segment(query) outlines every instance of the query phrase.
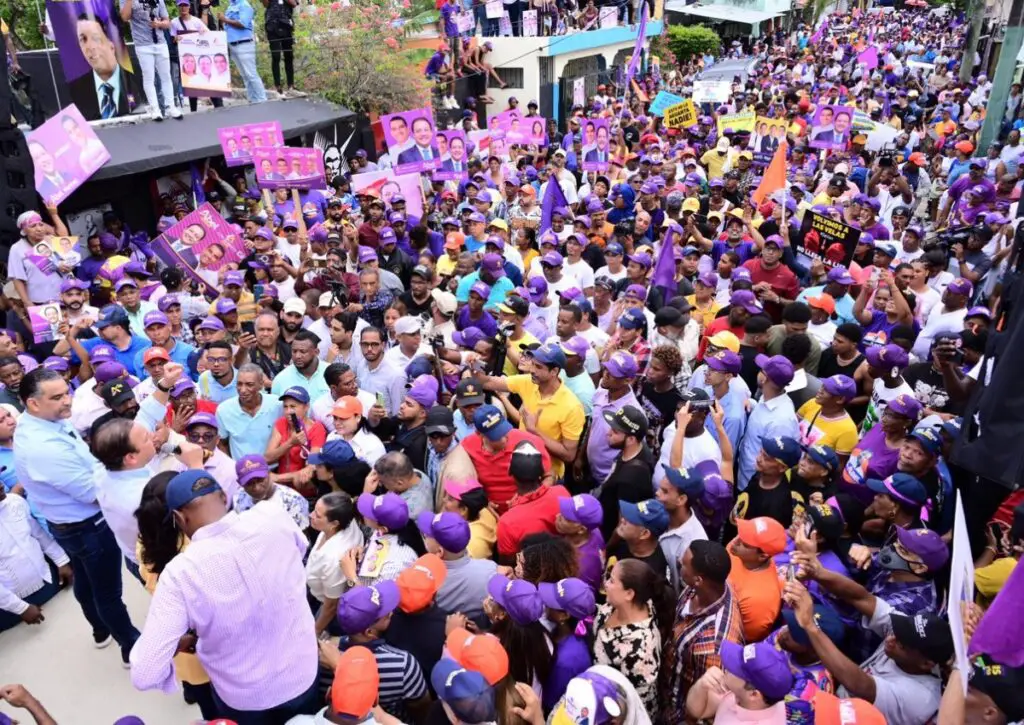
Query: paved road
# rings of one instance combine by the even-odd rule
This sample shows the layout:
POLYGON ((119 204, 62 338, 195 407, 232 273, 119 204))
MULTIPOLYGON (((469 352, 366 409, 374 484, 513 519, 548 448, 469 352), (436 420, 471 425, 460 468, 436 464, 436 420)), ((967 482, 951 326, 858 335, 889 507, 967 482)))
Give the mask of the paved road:
MULTIPOLYGON (((115 643, 103 650, 94 649, 90 629, 70 591, 63 591, 44 607, 45 621, 40 625, 21 625, 0 635, 0 684, 22 683, 43 703, 58 723, 75 723, 83 725, 110 725, 123 716, 136 715, 148 725, 187 725, 200 719, 199 708, 186 705, 180 695, 165 695, 159 691, 139 692, 132 687, 128 671, 122 667, 119 649, 115 643)), ((142 629, 151 596, 126 571, 123 577, 126 604, 136 627, 142 629)), ((23 723, 30 722, 31 716, 0 702, 0 711, 23 723)))
POLYGON ((751 57, 736 59, 727 59, 719 62, 703 72, 700 77, 701 80, 721 80, 732 81, 735 76, 739 75, 745 83, 747 76, 747 72, 753 61, 751 57))

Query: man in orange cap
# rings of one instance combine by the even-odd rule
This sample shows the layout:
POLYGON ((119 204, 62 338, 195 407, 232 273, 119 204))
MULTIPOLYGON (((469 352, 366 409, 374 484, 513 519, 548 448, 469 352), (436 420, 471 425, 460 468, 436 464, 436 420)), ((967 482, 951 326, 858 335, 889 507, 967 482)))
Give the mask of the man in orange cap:
MULTIPOLYGON (((425 554, 401 572, 395 580, 399 594, 399 604, 392 616, 391 624, 384 633, 384 640, 394 647, 410 653, 415 658, 423 672, 430 672, 441 657, 446 635, 446 614, 436 606, 436 596, 447 576, 447 567, 437 554, 425 554)), ((432 512, 422 512, 424 518, 433 516, 432 512)))
POLYGON ((473 634, 463 627, 455 627, 448 636, 445 643, 451 657, 466 669, 476 671, 483 675, 489 684, 495 685, 507 676, 509 669, 509 662, 507 653, 496 636, 489 634, 473 634))
POLYGON ((785 528, 777 520, 764 516, 736 521, 738 535, 728 546, 732 565, 728 581, 738 602, 743 622, 744 637, 747 642, 761 641, 769 634, 781 608, 781 587, 773 557, 785 550, 787 541, 785 528))
POLYGON ((380 680, 378 664, 372 651, 365 646, 352 646, 342 653, 328 643, 321 643, 322 658, 333 665, 334 678, 329 690, 330 703, 314 715, 298 715, 289 720, 290 725, 313 725, 317 723, 359 723, 373 719, 373 712, 378 702, 380 680))
POLYGON ((843 699, 819 689, 812 698, 812 703, 814 710, 814 721, 816 725, 885 725, 886 721, 881 712, 872 704, 859 698, 843 699))

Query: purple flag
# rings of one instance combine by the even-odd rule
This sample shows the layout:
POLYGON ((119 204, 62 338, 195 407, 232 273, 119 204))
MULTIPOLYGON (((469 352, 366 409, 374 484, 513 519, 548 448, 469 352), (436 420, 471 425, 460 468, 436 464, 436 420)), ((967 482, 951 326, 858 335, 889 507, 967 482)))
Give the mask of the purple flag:
POLYGON ((643 47, 648 14, 648 6, 646 2, 642 4, 642 10, 638 32, 633 52, 627 67, 626 78, 626 86, 634 77, 638 67, 643 47))
POLYGON ((205 192, 203 186, 202 176, 194 163, 190 163, 191 181, 191 189, 193 194, 194 208, 201 206, 206 200, 205 192))
POLYGON ((889 92, 885 91, 883 107, 882 111, 883 117, 886 122, 891 118, 891 97, 889 92))
POLYGON ((568 207, 569 205, 565 196, 558 182, 555 174, 550 175, 545 188, 545 193, 542 202, 542 217, 539 231, 542 233, 551 228, 551 219, 553 211, 560 207, 568 207))
POLYGON ((878 51, 877 47, 871 46, 857 55, 857 63, 860 65, 864 65, 867 70, 872 70, 878 67, 879 64, 878 51))
POLYGON ((677 294, 677 285, 675 279, 675 259, 674 238, 676 230, 676 225, 669 227, 662 244, 655 266, 652 284, 665 290, 665 297, 666 301, 677 294))
POLYGON ((1024 622, 1019 615, 1020 604, 1024 597, 1024 566, 1016 566, 1004 585, 997 595, 977 626, 968 650, 968 655, 984 654, 1001 664, 1012 667, 1024 666, 1024 622))

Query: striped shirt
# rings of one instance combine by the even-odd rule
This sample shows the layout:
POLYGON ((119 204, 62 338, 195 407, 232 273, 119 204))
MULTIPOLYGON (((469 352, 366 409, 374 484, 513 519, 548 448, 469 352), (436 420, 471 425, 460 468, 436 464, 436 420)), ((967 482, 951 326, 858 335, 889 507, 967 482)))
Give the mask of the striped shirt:
POLYGON ((684 722, 687 718, 685 704, 688 691, 704 672, 712 666, 721 667, 720 649, 722 641, 727 640, 743 644, 742 621, 738 605, 730 588, 727 584, 723 596, 712 605, 698 612, 690 612, 698 605, 696 591, 690 587, 685 588, 679 598, 671 636, 664 649, 661 683, 663 720, 667 722, 684 722))
MULTIPOLYGON (((394 647, 379 639, 368 642, 351 642, 348 637, 343 636, 339 641, 339 649, 343 652, 350 646, 364 646, 372 651, 376 660, 380 677, 379 688, 379 704, 385 712, 403 721, 407 720, 406 702, 419 700, 427 694, 427 687, 423 672, 413 656, 408 652, 394 647)), ((327 672, 328 683, 333 680, 333 672, 327 672)), ((321 677, 325 675, 325 670, 321 668, 321 677)))

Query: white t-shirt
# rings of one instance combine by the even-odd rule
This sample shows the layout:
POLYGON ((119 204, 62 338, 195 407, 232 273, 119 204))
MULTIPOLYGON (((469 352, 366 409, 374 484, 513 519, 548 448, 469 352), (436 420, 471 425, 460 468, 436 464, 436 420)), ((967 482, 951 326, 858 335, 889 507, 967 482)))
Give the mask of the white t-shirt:
POLYGON ((912 353, 922 360, 929 359, 930 348, 935 337, 940 334, 946 332, 958 333, 962 330, 967 308, 947 312, 944 305, 932 310, 918 336, 913 348, 912 353))
POLYGON ((823 349, 831 346, 837 327, 834 322, 828 321, 819 325, 809 322, 807 333, 817 340, 823 349))
MULTIPOLYGON (((720 468, 722 461, 721 451, 717 442, 705 428, 698 436, 686 439, 684 445, 682 467, 689 469, 706 460, 714 460, 720 468)), ((676 424, 674 420, 663 430, 661 454, 654 470, 653 485, 657 487, 664 475, 664 469, 670 467, 669 462, 672 446, 677 430, 676 424)))
POLYGON ((911 289, 910 292, 914 294, 916 298, 916 317, 920 323, 926 322, 932 311, 941 301, 941 295, 934 289, 926 284, 924 292, 917 292, 911 289))
POLYGON ((582 259, 573 263, 567 259, 563 266, 564 276, 571 276, 575 278, 580 286, 581 290, 585 290, 594 286, 594 282, 595 276, 593 270, 587 262, 582 259))
POLYGON ((606 276, 616 282, 620 281, 626 277, 626 267, 623 265, 618 273, 614 273, 610 271, 607 265, 605 265, 597 270, 597 271, 594 275, 595 279, 602 276, 606 276))

